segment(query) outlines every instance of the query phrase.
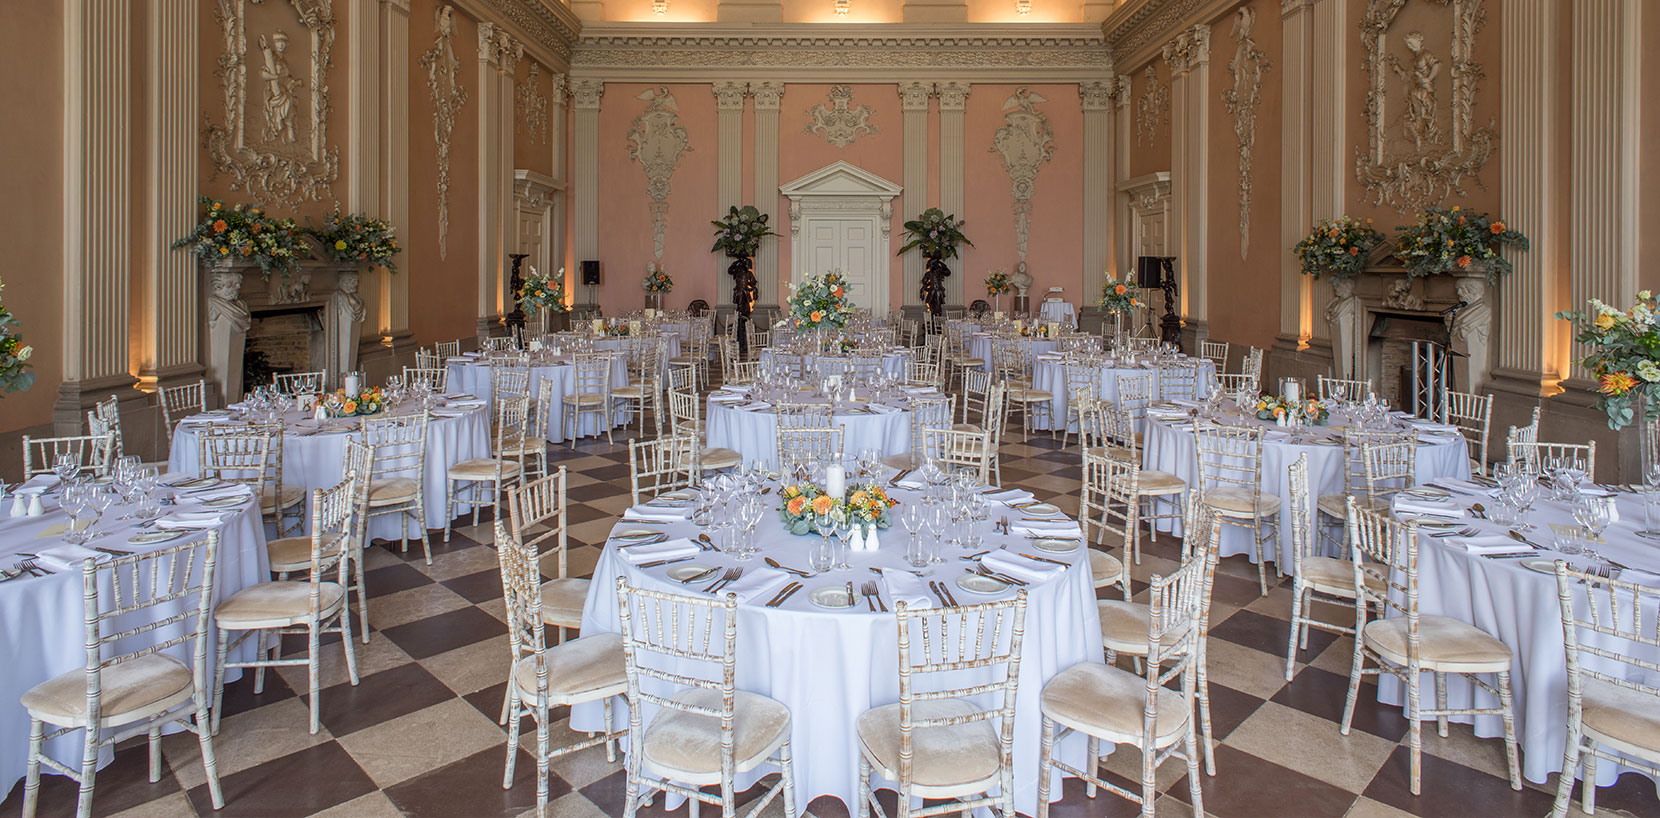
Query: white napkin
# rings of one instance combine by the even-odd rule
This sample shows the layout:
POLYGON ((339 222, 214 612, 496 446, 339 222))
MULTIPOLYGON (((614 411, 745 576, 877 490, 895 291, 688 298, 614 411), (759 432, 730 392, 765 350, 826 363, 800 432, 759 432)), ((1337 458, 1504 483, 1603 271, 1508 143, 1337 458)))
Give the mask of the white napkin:
POLYGON ((191 502, 205 502, 236 497, 250 497, 252 493, 248 486, 241 484, 233 484, 222 486, 213 487, 193 492, 180 492, 179 496, 191 502))
POLYGON ((1416 419, 1408 419, 1405 423, 1415 429, 1428 432, 1437 432, 1449 435, 1455 435, 1459 434, 1459 429, 1455 426, 1432 421, 1416 419))
POLYGON ((738 395, 747 395, 750 390, 750 386, 745 384, 723 385, 722 390, 738 395))
POLYGON ((1069 520, 1061 520, 1052 523, 1028 521, 1015 524, 1011 526, 1013 532, 1018 535, 1051 538, 1082 539, 1082 532, 1077 523, 1069 520))
POLYGON ((622 547, 617 548, 618 554, 633 565, 661 559, 672 559, 697 554, 700 550, 696 544, 684 537, 661 542, 622 547))
POLYGON ((744 396, 736 394, 716 392, 710 395, 709 400, 718 403, 734 403, 746 400, 744 396))
POLYGON ((157 520, 156 527, 166 530, 203 530, 217 527, 222 523, 223 517, 218 513, 175 513, 157 520))
POLYGON ((47 473, 34 475, 26 481, 12 490, 12 494, 21 494, 25 495, 42 493, 58 485, 62 481, 54 474, 47 473))
POLYGON ((1481 535, 1473 537, 1450 537, 1445 539, 1473 554, 1504 553, 1512 553, 1530 550, 1526 544, 1504 536, 1494 535, 1481 535))
POLYGON ((477 398, 473 395, 468 393, 445 393, 439 396, 446 400, 467 400, 477 398))
POLYGON ((693 511, 690 507, 683 508, 631 507, 624 512, 623 520, 645 520, 665 522, 677 522, 687 520, 693 511))
POLYGON ((446 401, 445 408, 462 409, 479 408, 487 405, 487 401, 480 399, 459 399, 446 401))
POLYGON ((1436 501, 1405 497, 1397 497, 1394 502, 1393 507, 1396 514, 1401 515, 1409 514, 1426 515, 1454 518, 1465 518, 1466 510, 1461 506, 1451 501, 1436 501))
POLYGON ((1497 497, 1498 489, 1485 486, 1471 481, 1444 477, 1435 479, 1429 485, 1442 487, 1452 491, 1469 494, 1484 495, 1490 497, 1497 497))
POLYGON ((1200 408, 1202 404, 1196 401, 1172 398, 1170 402, 1182 407, 1191 409, 1196 408, 1200 408))
POLYGON ((1019 554, 1001 550, 994 550, 982 557, 981 562, 992 570, 1031 582, 1042 582, 1063 570, 1061 566, 1034 560, 1019 554))
POLYGON ((749 570, 740 578, 719 591, 721 597, 730 592, 736 594, 740 602, 747 604, 759 604, 770 600, 789 578, 790 574, 777 569, 763 567, 749 570))
POLYGON ((937 391, 934 387, 928 386, 906 386, 901 389, 908 394, 925 394, 934 393, 937 391))
POLYGON ((1290 432, 1279 429, 1270 429, 1264 432, 1264 440, 1268 442, 1281 442, 1288 441, 1291 436, 1290 432))
POLYGON ((430 412, 431 417, 451 419, 463 417, 468 412, 464 411, 444 409, 435 409, 430 412))
POLYGON ((924 490, 927 484, 923 480, 908 478, 896 482, 898 487, 910 490, 924 490))
POLYGON ((762 401, 753 401, 741 407, 741 408, 746 410, 755 411, 772 408, 772 404, 762 401))
POLYGON ((921 578, 902 570, 886 570, 882 575, 887 593, 887 601, 891 604, 903 601, 908 608, 916 609, 932 608, 935 603, 934 599, 929 593, 921 578))
POLYGON ((41 565, 53 571, 66 572, 80 570, 85 559, 90 558, 102 561, 109 559, 111 556, 80 545, 66 543, 41 550, 36 558, 41 565))
POLYGON ((883 404, 871 403, 868 408, 873 412, 883 414, 893 413, 900 411, 898 408, 883 404))
POLYGON ((210 424, 217 425, 238 424, 242 422, 231 415, 205 415, 199 414, 186 417, 180 421, 184 424, 210 424))
POLYGON ((989 490, 984 493, 984 497, 988 500, 1008 505, 1029 502, 1035 500, 1035 495, 1028 491, 1016 488, 1009 489, 989 490))

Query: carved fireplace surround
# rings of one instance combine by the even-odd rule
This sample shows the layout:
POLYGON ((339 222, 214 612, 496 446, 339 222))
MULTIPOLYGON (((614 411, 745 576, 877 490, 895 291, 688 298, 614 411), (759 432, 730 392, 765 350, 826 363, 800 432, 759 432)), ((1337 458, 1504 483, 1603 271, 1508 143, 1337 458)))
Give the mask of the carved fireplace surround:
MULTIPOLYGON (((1334 296, 1325 313, 1332 326, 1334 376, 1341 378, 1371 379, 1375 390, 1382 394, 1383 381, 1397 376, 1395 372, 1381 372, 1381 346, 1391 339, 1374 336, 1380 318, 1406 322, 1432 320, 1444 325, 1454 355, 1452 389, 1464 392, 1478 392, 1491 374, 1492 360, 1489 338, 1493 337, 1493 288, 1486 282, 1487 269, 1475 266, 1458 272, 1415 278, 1408 277, 1404 266, 1390 254, 1379 253, 1360 275, 1348 280, 1332 280, 1334 296)), ((1424 338, 1431 339, 1440 333, 1428 332, 1424 338)))
POLYGON ((248 329, 255 318, 265 315, 311 311, 321 314, 323 348, 319 357, 314 345, 313 359, 322 359, 330 388, 339 384, 341 373, 358 369, 359 332, 367 309, 359 293, 360 269, 331 262, 307 261, 287 276, 275 275, 265 281, 258 266, 232 263, 205 266, 202 270, 203 314, 207 330, 200 335, 206 347, 207 377, 226 402, 238 400, 250 386, 243 383, 243 362, 248 329))

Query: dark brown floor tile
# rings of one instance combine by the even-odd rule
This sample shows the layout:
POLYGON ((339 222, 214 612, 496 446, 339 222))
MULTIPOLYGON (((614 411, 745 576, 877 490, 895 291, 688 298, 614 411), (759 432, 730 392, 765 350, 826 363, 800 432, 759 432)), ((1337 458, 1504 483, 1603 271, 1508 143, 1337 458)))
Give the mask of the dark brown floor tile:
MULTIPOLYGON (((571 503, 568 507, 569 522, 574 524, 615 517, 618 515, 581 503, 571 503)), ((618 490, 612 487, 613 492, 618 490)))
MULTIPOLYGON (((504 755, 501 748, 492 747, 385 789, 385 794, 404 815, 412 818, 466 816, 473 818, 496 816, 510 818, 536 806, 537 772, 534 757, 522 750, 518 751, 512 789, 503 789, 504 755)), ((549 801, 556 799, 572 791, 569 784, 549 770, 549 801)))
POLYGON ((1521 791, 1512 790, 1507 780, 1426 753, 1422 754, 1423 771, 1420 795, 1414 796, 1410 790, 1410 749, 1403 744, 1396 749, 1375 776, 1364 794, 1372 799, 1425 818, 1506 818, 1512 816, 1543 816, 1550 811, 1553 800, 1550 794, 1525 786, 1521 791))
MULTIPOLYGON (((1642 816, 1660 816, 1660 798, 1655 780, 1637 772, 1628 772, 1616 778, 1615 785, 1597 788, 1595 795, 1598 814, 1607 809, 1642 816)), ((1580 806, 1583 794, 1583 781, 1575 783, 1571 796, 1576 808, 1580 806)), ((1554 794, 1558 779, 1553 775, 1547 783, 1546 791, 1554 794)), ((1601 765, 1609 764, 1606 760, 1598 759, 1601 765)))
MULTIPOLYGON (((1218 571, 1215 575, 1213 585, 1213 600, 1240 607, 1256 602, 1261 596, 1261 588, 1254 574, 1254 568, 1250 568, 1251 578, 1247 579, 1218 571)), ((1271 590, 1275 584, 1275 580, 1271 567, 1267 582, 1271 590)), ((1230 558, 1246 565, 1243 557, 1230 558)), ((1278 651, 1268 651, 1283 653, 1283 641, 1278 651)), ((1176 553, 1178 559, 1180 553, 1178 549, 1176 553)))
MULTIPOLYGON (((1296 674, 1293 681, 1282 688, 1270 699, 1276 703, 1324 718, 1332 722, 1335 729, 1341 724, 1348 684, 1348 678, 1316 667, 1303 667, 1296 674)), ((1395 742, 1407 733, 1408 725, 1399 706, 1381 705, 1376 700, 1376 685, 1362 682, 1352 723, 1352 727, 1395 742)))
POLYGON ((327 742, 221 778, 226 807, 214 812, 206 785, 193 788, 187 793, 198 814, 227 818, 287 818, 314 813, 346 802, 376 790, 374 783, 338 743, 327 742))
POLYGON ((321 702, 320 711, 322 724, 337 737, 411 713, 454 697, 455 693, 415 662, 361 677, 357 686, 344 683, 323 689, 320 693, 321 702))
MULTIPOLYGON (((618 486, 608 482, 603 482, 586 485, 569 487, 567 493, 569 500, 577 502, 582 502, 618 496, 619 490, 618 486)), ((628 490, 624 489, 624 494, 628 490)))
MULTIPOLYGON (((1238 610, 1222 622, 1213 624, 1209 633, 1212 638, 1220 638, 1273 655, 1284 657, 1291 631, 1289 620, 1268 616, 1249 610, 1238 610)), ((1338 638, 1335 634, 1311 628, 1308 637, 1309 651, 1301 655, 1305 658, 1316 656, 1338 638)), ((1258 594, 1254 586, 1250 591, 1253 598, 1258 594)))
POLYGON ((493 616, 477 608, 464 608, 425 619, 385 629, 381 633, 395 643, 413 658, 424 658, 505 634, 507 626, 493 616))
POLYGON ((487 570, 443 581, 443 585, 475 604, 503 598, 500 570, 487 570))
MULTIPOLYGON (((1085 795, 1086 787, 1082 780, 1070 777, 1063 780, 1060 794, 1061 800, 1050 803, 1049 818, 1129 818, 1140 814, 1140 805, 1104 788, 1098 788, 1095 796, 1091 798, 1085 795)), ((1101 768, 1100 777, 1132 792, 1140 793, 1140 785, 1109 772, 1101 768)))
POLYGON ((254 670, 245 669, 241 678, 234 682, 227 682, 223 691, 221 719, 289 698, 295 697, 296 693, 285 683, 280 675, 274 671, 267 670, 263 692, 254 694, 254 670))
POLYGON ((1223 740, 1260 708, 1265 701, 1257 697, 1231 688, 1212 679, 1209 685, 1213 736, 1216 741, 1223 740))
MULTIPOLYGON (((1218 775, 1210 776, 1200 772, 1204 811, 1219 818, 1319 818, 1344 816, 1357 796, 1301 773, 1267 761, 1224 744, 1214 748, 1218 775)), ((1168 793, 1187 803, 1192 804, 1186 775, 1167 789, 1168 793)))
MULTIPOLYGON (((507 687, 505 681, 474 692, 461 697, 476 709, 493 720, 499 720, 502 713, 502 706, 507 687)), ((507 727, 503 726, 504 732, 507 727)))
MULTIPOLYGON (((179 786, 164 755, 162 759, 160 780, 153 784, 148 781, 148 759, 147 742, 140 738, 123 743, 111 763, 98 771, 95 777, 91 809, 93 815, 108 815, 141 805, 178 791, 179 786)), ((53 818, 76 815, 79 784, 66 776, 53 774, 43 766, 37 813, 38 818, 53 818)), ((20 815, 25 781, 20 778, 0 804, 0 815, 20 815)), ((17 737, 21 749, 27 749, 27 735, 17 737)))
POLYGON ((625 449, 622 462, 613 465, 585 468, 575 472, 595 480, 610 483, 626 481, 629 479, 629 468, 626 464, 627 456, 625 449))
MULTIPOLYGON (((373 599, 411 588, 429 584, 433 581, 423 572, 408 564, 395 564, 365 572, 364 578, 369 597, 373 599)), ((394 547, 388 550, 396 555, 397 551, 394 547)))

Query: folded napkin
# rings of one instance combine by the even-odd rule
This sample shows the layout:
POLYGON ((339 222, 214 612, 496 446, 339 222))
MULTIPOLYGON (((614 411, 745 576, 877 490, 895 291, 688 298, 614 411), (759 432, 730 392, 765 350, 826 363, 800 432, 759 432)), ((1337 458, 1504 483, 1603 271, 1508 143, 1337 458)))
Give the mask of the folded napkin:
POLYGON ((1284 442, 1289 441, 1291 437, 1291 433, 1287 431, 1279 429, 1270 429, 1264 432, 1263 439, 1267 442, 1284 442))
POLYGON ((220 513, 175 513, 159 519, 156 523, 156 527, 166 530, 202 530, 215 528, 222 524, 223 518, 220 513))
POLYGON ((1417 440, 1422 443, 1429 444, 1447 444, 1461 441, 1461 436, 1454 434, 1450 435, 1448 434, 1429 432, 1424 432, 1416 435, 1417 440))
POLYGON ((1450 500, 1440 501, 1406 497, 1397 497, 1394 501, 1393 508, 1396 514, 1405 515, 1426 515, 1453 518, 1462 518, 1466 516, 1466 510, 1460 505, 1450 500))
POLYGON ((230 415, 209 415, 197 414, 185 418, 180 421, 181 424, 191 424, 195 425, 208 424, 218 425, 237 424, 243 422, 230 415))
POLYGON ((481 399, 452 399, 445 402, 445 408, 480 408, 486 406, 488 402, 481 399))
POLYGON ((227 405, 226 408, 233 411, 242 411, 248 408, 247 402, 235 402, 227 405))
POLYGON ((436 409, 429 412, 432 417, 453 419, 465 416, 468 412, 459 410, 447 409, 436 409))
POLYGON ((733 384, 731 385, 725 385, 721 388, 725 391, 738 395, 747 395, 750 390, 750 386, 745 384, 733 384))
POLYGON ((898 487, 910 490, 924 490, 927 486, 924 480, 913 478, 907 478, 896 482, 898 487))
POLYGON ((1510 553, 1522 552, 1531 550, 1528 545, 1505 536, 1495 535, 1480 535, 1472 537, 1448 537, 1447 541, 1473 554, 1510 553))
POLYGON ((867 406, 874 413, 884 414, 902 411, 896 407, 876 403, 872 403, 867 406))
POLYGON ((47 473, 34 475, 26 481, 12 490, 12 494, 37 494, 42 493, 58 485, 62 481, 54 474, 47 473))
POLYGON ((1042 582, 1065 569, 1060 566, 1032 559, 1019 554, 1002 550, 995 550, 981 557, 982 564, 994 571, 1000 572, 1030 582, 1042 582))
POLYGON ((1031 502, 1035 499, 1035 495, 1028 491, 1016 488, 1002 489, 991 488, 984 492, 983 496, 988 500, 1008 505, 1031 502))
POLYGON ((1406 424, 1416 429, 1422 431, 1432 431, 1455 435, 1460 433, 1458 427, 1448 424, 1433 421, 1418 419, 1407 419, 1406 424))
POLYGON ((1059 520, 1052 522, 1025 521, 1011 526, 1013 533, 1024 536, 1071 539, 1082 539, 1082 532, 1077 523, 1069 520, 1059 520))
POLYGON ((248 486, 241 484, 233 484, 212 487, 195 491, 186 491, 178 493, 181 498, 192 502, 205 502, 238 497, 251 497, 252 493, 248 486))
POLYGON ((464 400, 477 398, 476 396, 469 393, 455 393, 445 393, 439 396, 446 400, 464 400))
POLYGON ((1496 497, 1499 489, 1489 487, 1467 480, 1443 477, 1435 479, 1430 485, 1444 488, 1455 492, 1496 497))
POLYGON ((718 403, 730 403, 741 402, 747 399, 744 396, 736 394, 715 392, 709 396, 709 400, 718 403))
POLYGON ((739 602, 747 604, 763 604, 771 599, 784 585, 790 579, 791 575, 781 570, 765 567, 750 569, 741 577, 719 591, 722 596, 729 592, 737 595, 739 602))
POLYGON ((688 520, 693 510, 689 507, 681 508, 665 508, 636 506, 626 510, 623 516, 623 520, 644 520, 664 522, 676 522, 688 520))
POLYGON ((36 558, 39 563, 50 570, 62 572, 77 571, 81 569, 85 559, 90 558, 102 561, 110 559, 110 555, 79 545, 65 543, 38 551, 36 558))
POLYGON ((741 407, 746 410, 755 411, 773 408, 772 404, 762 401, 753 401, 741 407))
POLYGON ((1174 412, 1166 410, 1160 410, 1148 409, 1145 416, 1149 419, 1163 421, 1179 421, 1184 420, 1189 416, 1184 412, 1174 412))
POLYGON ((672 559, 698 554, 700 548, 690 540, 685 538, 678 538, 661 542, 619 547, 616 552, 630 563, 635 565, 659 559, 672 559))
POLYGON ((903 601, 909 609, 931 608, 936 603, 922 579, 907 571, 899 570, 889 570, 882 573, 883 580, 887 593, 887 600, 891 605, 903 601))
POLYGON ((1196 401, 1172 398, 1169 402, 1185 408, 1199 408, 1202 404, 1196 401))
POLYGON ((926 394, 933 393, 937 391, 934 387, 928 386, 905 386, 901 389, 908 394, 926 394))

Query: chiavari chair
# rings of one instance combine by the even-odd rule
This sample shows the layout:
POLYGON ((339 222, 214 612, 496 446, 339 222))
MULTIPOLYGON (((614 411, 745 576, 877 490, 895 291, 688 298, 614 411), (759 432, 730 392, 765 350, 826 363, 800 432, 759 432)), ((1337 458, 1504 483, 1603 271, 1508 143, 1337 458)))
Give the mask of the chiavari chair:
POLYGON ((1200 357, 1210 361, 1214 364, 1216 372, 1224 372, 1229 354, 1230 344, 1226 341, 1200 340, 1200 357))
POLYGON ((437 355, 442 359, 447 361, 449 358, 458 357, 461 353, 461 342, 458 338, 457 340, 444 342, 436 342, 435 347, 437 355))
POLYGON ((638 506, 665 492, 685 488, 690 485, 690 476, 684 466, 693 453, 694 440, 688 436, 667 435, 651 440, 630 440, 629 449, 630 479, 633 505, 638 506))
POLYGON ((950 395, 913 396, 910 402, 911 416, 911 446, 909 451, 884 457, 881 463, 892 468, 901 470, 921 468, 925 461, 923 439, 927 429, 950 429, 953 424, 955 409, 955 395, 950 395))
POLYGON ((1196 401, 1198 397, 1199 364, 1190 360, 1166 365, 1158 372, 1160 399, 1167 401, 1179 400, 1196 401))
MULTIPOLYGON (((1100 409, 1107 445, 1102 454, 1126 461, 1138 469, 1134 485, 1135 493, 1130 499, 1138 506, 1138 521, 1148 523, 1150 535, 1156 542, 1158 521, 1182 518, 1188 486, 1184 480, 1168 472, 1140 467, 1143 459, 1141 445, 1133 430, 1133 423, 1127 411, 1110 405, 1103 405, 1100 409), (1169 511, 1159 511, 1159 503, 1168 503, 1171 507, 1169 511)), ((1131 526, 1126 551, 1136 564, 1140 564, 1140 528, 1131 526)))
POLYGON ((448 391, 448 369, 443 367, 403 367, 403 381, 405 385, 414 388, 422 388, 437 393, 444 393, 448 391))
POLYGON ((1321 555, 1311 527, 1311 493, 1307 453, 1302 453, 1289 468, 1290 494, 1286 502, 1286 518, 1283 522, 1289 532, 1292 545, 1293 574, 1291 624, 1287 648, 1285 677, 1288 682, 1293 678, 1298 649, 1306 650, 1309 628, 1317 628, 1334 634, 1351 636, 1355 633, 1351 626, 1328 621, 1314 615, 1314 602, 1320 602, 1335 606, 1350 607, 1367 604, 1355 591, 1353 569, 1348 558, 1339 559, 1321 555))
POLYGON ((501 422, 495 432, 493 456, 461 461, 446 469, 445 542, 449 542, 458 498, 470 506, 475 527, 480 505, 490 505, 494 510, 496 520, 501 518, 501 493, 521 480, 522 464, 517 460, 507 456, 505 442, 525 433, 530 401, 523 396, 498 398, 501 422))
POLYGON ((273 386, 279 394, 289 396, 312 394, 319 394, 324 391, 326 375, 326 371, 313 371, 309 372, 285 373, 273 373, 273 386))
POLYGON ((1130 554, 1139 523, 1136 483, 1139 471, 1137 464, 1086 450, 1083 456, 1083 477, 1080 495, 1078 516, 1087 543, 1108 547, 1105 551, 1090 546, 1089 556, 1093 585, 1098 589, 1117 582, 1124 600, 1131 598, 1125 562, 1109 553, 1113 539, 1120 543, 1124 555, 1130 554))
POLYGON ((575 363, 575 377, 572 391, 564 395, 561 423, 567 438, 573 447, 582 433, 582 415, 594 415, 595 437, 603 429, 609 445, 612 441, 612 423, 613 401, 611 390, 611 357, 603 352, 577 356, 575 363))
POLYGON ((21 442, 23 453, 23 474, 25 478, 40 474, 53 474, 55 461, 60 455, 69 454, 73 456, 83 472, 89 472, 95 477, 107 476, 112 465, 115 447, 113 434, 95 435, 40 438, 23 435, 21 442))
MULTIPOLYGON (((1090 401, 1099 397, 1101 378, 1099 367, 1085 360, 1071 359, 1064 363, 1068 404, 1068 415, 1062 427, 1061 447, 1066 447, 1071 431, 1071 427, 1075 423, 1081 427, 1083 423, 1082 414, 1088 406, 1090 401)), ((1082 443, 1082 434, 1080 430, 1080 443, 1082 443)))
POLYGON ((1364 403, 1368 395, 1373 393, 1372 382, 1368 379, 1342 379, 1323 376, 1317 378, 1318 396, 1321 401, 1329 401, 1334 400, 1352 404, 1364 403))
POLYGON ((781 421, 776 430, 777 467, 784 475, 792 474, 817 462, 832 463, 840 462, 843 452, 843 428, 838 426, 826 427, 813 426, 801 427, 784 426, 781 421))
POLYGON ((1532 445, 1537 443, 1540 424, 1541 408, 1534 406, 1530 423, 1524 426, 1509 426, 1506 439, 1507 447, 1506 460, 1513 465, 1519 460, 1515 454, 1519 445, 1526 446, 1521 450, 1523 467, 1529 474, 1540 474, 1538 461, 1528 462, 1527 456, 1538 454, 1532 445))
MULTIPOLYGON (((1259 428, 1242 428, 1195 422, 1193 429, 1197 453, 1198 491, 1205 505, 1215 510, 1222 524, 1240 527, 1247 531, 1253 543, 1261 595, 1267 595, 1265 543, 1277 543, 1278 517, 1282 503, 1279 497, 1262 489, 1261 474, 1263 430, 1259 428)), ((1273 555, 1277 560, 1277 547, 1273 555)))
POLYGON ((394 415, 365 418, 363 425, 363 441, 372 448, 372 470, 363 473, 368 475, 366 524, 378 516, 395 515, 401 517, 401 553, 407 553, 409 545, 409 527, 412 523, 418 530, 426 565, 431 565, 431 549, 424 507, 424 485, 430 417, 425 411, 416 414, 394 415))
POLYGON ((972 474, 980 483, 987 484, 991 483, 991 434, 982 430, 966 430, 951 428, 928 428, 923 431, 921 455, 924 462, 932 461, 948 471, 972 474))
POLYGON ((177 424, 186 417, 207 411, 205 378, 195 383, 172 387, 162 387, 158 392, 167 438, 170 444, 177 424))
POLYGON ((435 369, 443 367, 446 364, 437 352, 424 347, 418 349, 415 355, 415 369, 435 369))
POLYGON ((1330 545, 1333 552, 1346 551, 1346 533, 1342 526, 1346 522, 1347 496, 1357 495, 1363 505, 1375 507, 1375 502, 1368 489, 1365 450, 1368 445, 1377 444, 1400 443, 1412 448, 1415 440, 1413 434, 1394 431, 1371 431, 1348 427, 1343 434, 1344 485, 1341 493, 1321 495, 1316 500, 1317 515, 1315 519, 1319 540, 1330 545), (1328 532, 1334 526, 1341 532, 1335 536, 1328 532))
POLYGON ((734 450, 722 447, 707 447, 705 438, 698 395, 689 391, 672 389, 669 393, 671 428, 671 435, 688 438, 694 442, 688 453, 689 457, 681 466, 692 482, 700 481, 704 472, 734 468, 743 461, 742 456, 734 450))
POLYGON ((1536 475, 1548 472, 1553 463, 1566 464, 1588 475, 1595 474, 1596 456, 1596 441, 1584 444, 1539 442, 1525 443, 1520 441, 1511 444, 1509 457, 1512 467, 1536 475))
POLYGON ((1444 389, 1442 396, 1442 412, 1439 421, 1456 427, 1466 440, 1472 472, 1486 476, 1488 469, 1488 446, 1493 400, 1493 395, 1478 395, 1444 389))

